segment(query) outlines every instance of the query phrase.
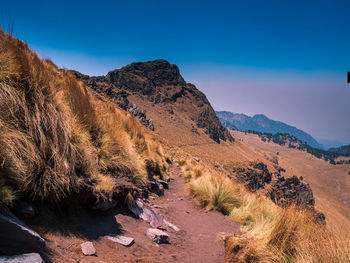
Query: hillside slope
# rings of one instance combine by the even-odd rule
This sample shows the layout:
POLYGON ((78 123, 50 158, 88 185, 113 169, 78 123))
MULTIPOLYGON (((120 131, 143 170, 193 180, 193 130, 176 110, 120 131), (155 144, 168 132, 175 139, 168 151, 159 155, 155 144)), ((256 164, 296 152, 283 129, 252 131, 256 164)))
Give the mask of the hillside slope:
POLYGON ((294 136, 300 140, 309 144, 310 146, 321 149, 324 147, 316 141, 312 136, 301 130, 297 128, 284 123, 279 121, 275 121, 270 119, 262 114, 255 115, 251 117, 244 114, 239 114, 226 111, 216 111, 217 114, 222 123, 227 127, 234 130, 245 131, 251 130, 259 132, 276 134, 277 133, 287 133, 294 136))
POLYGON ((165 160, 160 145, 147 130, 130 114, 109 101, 102 98, 88 87, 77 81, 70 72, 58 69, 50 60, 42 60, 23 42, 0 31, 0 189, 0 208, 11 207, 17 198, 29 201, 72 204, 71 200, 79 200, 77 205, 94 206, 104 202, 122 198, 120 194, 125 193, 125 189, 141 192, 140 184, 147 181, 146 159, 164 166, 165 160))

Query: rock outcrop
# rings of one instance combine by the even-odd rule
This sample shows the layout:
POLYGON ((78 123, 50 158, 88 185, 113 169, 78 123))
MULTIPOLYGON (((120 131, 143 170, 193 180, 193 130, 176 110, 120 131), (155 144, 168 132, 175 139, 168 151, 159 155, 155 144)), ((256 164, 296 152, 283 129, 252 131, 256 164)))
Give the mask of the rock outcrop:
POLYGON ((203 128, 206 134, 219 144, 220 140, 227 141, 233 141, 233 138, 225 127, 221 123, 215 113, 205 95, 201 92, 192 84, 186 83, 181 75, 178 67, 165 60, 155 60, 155 61, 132 63, 120 69, 111 71, 105 76, 92 77, 84 75, 76 71, 72 71, 77 78, 83 81, 97 92, 107 95, 120 105, 119 106, 129 111, 149 128, 154 129, 154 125, 152 120, 147 120, 146 111, 139 109, 136 105, 129 102, 128 96, 137 94, 153 104, 163 105, 169 115, 175 114, 172 105, 182 99, 186 98, 191 101, 191 105, 196 108, 189 113, 191 119, 196 123, 198 128, 203 128))
POLYGON ((289 206, 290 204, 294 203, 298 206, 303 207, 301 208, 313 207, 315 202, 311 188, 309 185, 302 182, 296 177, 286 178, 286 180, 283 176, 279 176, 272 188, 270 194, 271 199, 277 204, 283 207, 289 206))
POLYGON ((12 256, 0 256, 0 263, 44 263, 43 259, 41 257, 38 253, 27 253, 29 254, 24 254, 12 256))
POLYGON ((45 240, 37 233, 28 227, 21 221, 15 218, 11 218, 0 214, 0 253, 8 255, 13 255, 25 253, 38 252, 42 250, 45 246, 45 240))
POLYGON ((238 167, 233 169, 233 173, 235 174, 234 179, 239 182, 245 184, 247 188, 251 191, 255 191, 264 188, 265 184, 269 184, 270 183, 272 179, 272 175, 267 168, 267 167, 264 163, 260 162, 256 163, 254 162, 250 164, 250 167, 238 167))

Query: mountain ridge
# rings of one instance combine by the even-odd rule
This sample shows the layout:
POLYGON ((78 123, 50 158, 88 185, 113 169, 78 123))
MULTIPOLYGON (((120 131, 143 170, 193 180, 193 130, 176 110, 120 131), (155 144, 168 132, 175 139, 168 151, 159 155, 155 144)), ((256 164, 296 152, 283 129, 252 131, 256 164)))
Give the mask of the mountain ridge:
POLYGON ((181 75, 178 67, 163 59, 160 59, 152 61, 132 63, 121 68, 110 71, 104 76, 90 76, 82 74, 76 71, 72 71, 74 75, 96 91, 104 94, 116 101, 124 108, 129 108, 131 104, 140 105, 136 101, 141 97, 141 103, 147 102, 148 106, 154 107, 155 105, 159 106, 170 115, 178 115, 174 110, 176 108, 181 110, 186 120, 191 122, 193 132, 198 132, 197 129, 203 129, 206 134, 213 140, 218 143, 221 141, 233 141, 233 138, 226 128, 222 124, 216 115, 205 94, 200 91, 192 84, 185 81, 181 75))
POLYGON ((241 113, 234 113, 227 111, 215 111, 221 121, 226 127, 234 130, 245 131, 251 130, 259 132, 276 134, 277 133, 287 133, 307 143, 311 146, 316 148, 323 149, 323 146, 314 138, 309 134, 300 129, 280 121, 273 120, 262 114, 257 114, 251 117, 245 114, 241 113))

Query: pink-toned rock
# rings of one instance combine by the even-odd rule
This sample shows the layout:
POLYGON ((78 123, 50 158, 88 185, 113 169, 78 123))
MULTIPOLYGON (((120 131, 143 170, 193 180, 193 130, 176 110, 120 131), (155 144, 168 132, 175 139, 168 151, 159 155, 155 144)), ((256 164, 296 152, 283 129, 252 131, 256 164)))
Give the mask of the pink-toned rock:
POLYGON ((125 246, 132 246, 130 245, 134 244, 134 240, 133 238, 119 235, 110 235, 106 237, 108 238, 107 239, 111 240, 113 242, 118 243, 125 246))
POLYGON ((139 199, 134 202, 129 202, 128 206, 131 211, 137 216, 146 221, 149 222, 152 227, 157 228, 162 226, 164 222, 164 217, 150 208, 145 206, 143 202, 139 199))
POLYGON ((92 242, 85 242, 81 244, 81 248, 83 253, 85 256, 89 256, 96 255, 96 249, 94 247, 92 242))
POLYGON ((164 222, 164 218, 163 215, 159 214, 152 214, 152 218, 151 219, 150 224, 153 228, 157 228, 162 226, 164 222))
POLYGON ((147 231, 147 236, 153 241, 158 244, 166 243, 170 243, 170 238, 168 234, 162 230, 149 228, 147 231))

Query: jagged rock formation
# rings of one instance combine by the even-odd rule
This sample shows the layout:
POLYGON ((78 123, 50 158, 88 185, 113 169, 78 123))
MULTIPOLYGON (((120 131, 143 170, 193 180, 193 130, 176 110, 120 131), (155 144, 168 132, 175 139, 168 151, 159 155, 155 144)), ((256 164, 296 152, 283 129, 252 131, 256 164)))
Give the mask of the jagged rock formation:
POLYGON ((236 174, 234 178, 239 182, 245 184, 247 188, 251 191, 255 191, 259 189, 264 188, 265 184, 269 184, 271 182, 272 176, 272 175, 267 168, 267 167, 264 163, 260 162, 256 163, 252 163, 250 167, 238 167, 233 169, 234 174, 236 174))
POLYGON ((315 201, 312 190, 309 184, 305 184, 298 178, 294 176, 290 178, 285 178, 280 175, 277 180, 272 187, 269 194, 272 201, 278 205, 284 208, 289 206, 293 204, 300 208, 309 210, 313 212, 315 220, 319 223, 324 224, 326 223, 325 215, 321 212, 315 209, 315 201))
MULTIPOLYGON (((318 211, 314 208, 315 201, 311 187, 307 184, 303 183, 298 177, 285 178, 279 173, 285 169, 278 167, 277 178, 272 185, 268 188, 266 193, 271 199, 275 203, 281 207, 285 208, 291 205, 295 205, 302 209, 307 209, 312 211, 315 217, 316 221, 325 224, 325 217, 323 213, 318 211)), ((233 168, 233 174, 229 175, 229 177, 245 185, 250 191, 254 192, 260 189, 264 189, 266 185, 270 184, 272 180, 272 174, 264 163, 260 162, 250 162, 246 168, 242 166, 233 168)))
MULTIPOLYGON (((198 128, 203 128, 206 134, 212 139, 218 143, 222 140, 234 141, 232 137, 225 127, 220 122, 205 95, 201 92, 192 84, 185 82, 181 75, 177 66, 172 64, 165 60, 156 60, 154 61, 133 63, 122 68, 108 72, 107 76, 90 77, 74 71, 75 76, 83 81, 96 91, 105 94, 117 102, 122 108, 130 110, 138 119, 151 128, 154 127, 153 121, 147 120, 145 111, 139 109, 135 110, 136 105, 130 103, 128 97, 132 95, 137 95, 142 97, 155 105, 162 105, 169 115, 175 114, 172 106, 176 103, 185 98, 190 100, 195 109, 188 113, 190 117, 196 124, 198 128)), ((194 133, 198 132, 193 127, 194 133)))
POLYGON ((279 176, 277 180, 273 186, 270 195, 271 199, 277 204, 283 207, 286 207, 293 203, 294 203, 298 206, 303 207, 301 208, 313 207, 315 202, 312 191, 310 186, 300 181, 297 177, 285 178, 283 176, 279 176))

